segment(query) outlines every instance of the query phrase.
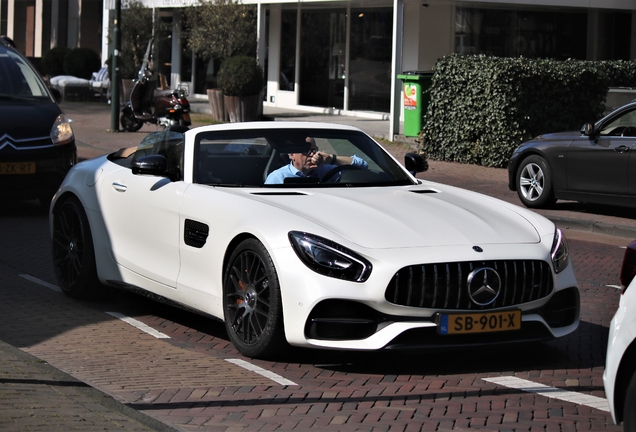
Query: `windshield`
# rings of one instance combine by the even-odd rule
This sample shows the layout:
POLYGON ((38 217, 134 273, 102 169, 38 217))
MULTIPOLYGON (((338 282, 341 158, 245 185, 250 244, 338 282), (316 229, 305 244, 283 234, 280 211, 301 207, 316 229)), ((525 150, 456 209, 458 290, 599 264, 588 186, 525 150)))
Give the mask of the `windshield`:
POLYGON ((38 98, 49 97, 42 81, 30 65, 21 57, 14 52, 0 45, 0 97, 5 98, 38 98))
POLYGON ((278 129, 262 129, 200 132, 197 136, 195 145, 194 178, 195 183, 230 186, 298 187, 347 187, 411 185, 413 181, 403 168, 391 158, 387 152, 365 134, 358 131, 327 129, 300 129, 282 128, 278 129))

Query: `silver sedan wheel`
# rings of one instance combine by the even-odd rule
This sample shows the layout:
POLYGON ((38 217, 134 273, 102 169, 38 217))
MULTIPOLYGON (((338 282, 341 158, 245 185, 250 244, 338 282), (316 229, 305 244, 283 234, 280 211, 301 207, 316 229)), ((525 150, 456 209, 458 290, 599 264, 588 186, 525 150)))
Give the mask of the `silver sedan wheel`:
POLYGON ((527 201, 533 202, 541 198, 543 193, 545 184, 544 185, 545 180, 543 171, 539 165, 535 163, 529 163, 524 166, 520 174, 519 183, 520 192, 527 201))

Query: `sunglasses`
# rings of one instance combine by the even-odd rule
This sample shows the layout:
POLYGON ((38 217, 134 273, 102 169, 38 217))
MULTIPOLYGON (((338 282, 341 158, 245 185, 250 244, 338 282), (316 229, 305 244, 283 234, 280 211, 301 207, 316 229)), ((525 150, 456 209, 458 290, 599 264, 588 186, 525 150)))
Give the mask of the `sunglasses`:
POLYGON ((307 156, 311 156, 318 152, 318 148, 317 147, 313 147, 308 150, 308 151, 301 153, 303 155, 309 157, 307 156))

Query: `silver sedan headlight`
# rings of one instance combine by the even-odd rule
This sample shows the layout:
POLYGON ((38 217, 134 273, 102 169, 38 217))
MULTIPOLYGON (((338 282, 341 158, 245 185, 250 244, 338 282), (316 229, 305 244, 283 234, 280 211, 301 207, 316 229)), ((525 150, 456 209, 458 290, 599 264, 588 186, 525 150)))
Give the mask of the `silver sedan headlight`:
POLYGON ((372 270, 372 265, 364 258, 352 251, 336 243, 318 236, 302 232, 292 231, 288 235, 292 246, 297 255, 304 264, 317 273, 330 277, 356 282, 363 282, 367 280, 372 270))

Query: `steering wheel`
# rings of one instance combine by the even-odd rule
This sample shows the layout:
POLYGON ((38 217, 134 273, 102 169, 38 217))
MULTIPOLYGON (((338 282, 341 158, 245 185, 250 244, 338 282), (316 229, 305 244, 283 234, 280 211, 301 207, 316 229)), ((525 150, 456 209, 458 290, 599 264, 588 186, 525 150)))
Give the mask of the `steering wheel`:
POLYGON ((362 169, 358 166, 348 164, 350 165, 343 165, 337 166, 333 168, 324 175, 321 180, 320 183, 327 183, 329 179, 330 179, 336 175, 336 174, 346 170, 358 170, 362 169))

